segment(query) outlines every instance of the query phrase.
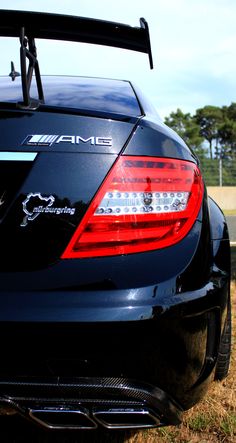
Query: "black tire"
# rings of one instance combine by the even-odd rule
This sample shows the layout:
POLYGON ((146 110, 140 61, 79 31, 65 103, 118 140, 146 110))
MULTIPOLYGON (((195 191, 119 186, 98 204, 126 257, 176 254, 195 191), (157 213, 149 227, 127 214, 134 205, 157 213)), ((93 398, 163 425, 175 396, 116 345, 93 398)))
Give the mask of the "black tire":
POLYGON ((219 351, 216 365, 215 376, 215 380, 219 380, 220 381, 226 378, 228 374, 229 370, 231 350, 231 337, 232 333, 231 310, 231 306, 230 297, 229 297, 228 301, 226 321, 224 327, 219 348, 219 351))

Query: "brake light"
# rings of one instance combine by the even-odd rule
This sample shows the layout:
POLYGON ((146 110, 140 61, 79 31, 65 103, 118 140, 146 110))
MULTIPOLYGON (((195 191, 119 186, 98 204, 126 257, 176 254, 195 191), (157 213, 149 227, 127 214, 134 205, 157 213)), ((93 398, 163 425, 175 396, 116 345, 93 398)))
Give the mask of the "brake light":
POLYGON ((116 162, 93 200, 87 212, 76 230, 61 258, 71 258, 103 256, 135 253, 158 249, 172 245, 178 242, 188 233, 195 221, 202 203, 203 191, 203 183, 200 171, 194 163, 182 160, 145 157, 121 156, 116 162))

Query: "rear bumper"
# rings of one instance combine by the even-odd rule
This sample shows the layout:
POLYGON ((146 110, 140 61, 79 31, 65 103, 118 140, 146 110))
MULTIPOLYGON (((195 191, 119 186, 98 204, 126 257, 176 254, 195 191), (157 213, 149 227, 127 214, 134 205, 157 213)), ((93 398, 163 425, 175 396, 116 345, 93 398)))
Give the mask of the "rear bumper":
MULTIPOLYGON (((224 261, 216 260, 225 241, 214 241, 215 264, 210 267, 194 257, 189 266, 184 268, 180 258, 182 272, 161 280, 157 284, 121 289, 106 281, 106 289, 98 290, 99 285, 94 285, 93 290, 74 287, 67 291, 65 286, 59 285, 60 289, 40 290, 31 289, 32 279, 27 290, 17 290, 16 280, 9 290, 0 292, 0 324, 1 342, 0 397, 3 406, 2 411, 7 411, 7 407, 47 427, 55 427, 57 422, 65 427, 72 422, 72 427, 84 428, 95 428, 101 422, 104 427, 150 427, 165 424, 177 424, 181 419, 182 411, 192 407, 204 396, 213 377, 221 333, 224 323, 229 287, 229 276, 224 261)), ((170 268, 166 266, 168 261, 153 261, 156 253, 151 255, 153 267, 144 267, 147 275, 150 269, 154 278, 156 269, 169 273, 171 266, 179 266, 177 254, 173 265, 173 256, 170 268)), ((198 254, 204 259, 204 242, 198 254)), ((168 250, 167 258, 171 261, 171 251, 168 250)), ((18 279, 28 280, 19 274, 18 279)), ((223 257, 228 257, 227 248, 223 257)), ((96 268, 92 278, 96 279, 96 268)), ((112 267, 112 273, 119 272, 112 267)), ((64 268, 70 264, 63 263, 64 268)), ((6 280, 5 287, 9 288, 6 280)), ((129 258, 135 261, 136 257, 129 258)))
POLYGON ((52 429, 94 429, 101 425, 106 428, 113 429, 136 428, 147 428, 166 425, 178 425, 181 421, 182 409, 169 395, 162 390, 146 383, 142 383, 120 378, 85 378, 76 378, 72 380, 51 378, 45 383, 32 379, 12 379, 10 383, 0 383, 2 395, 0 399, 0 414, 10 414, 17 413, 36 422, 40 425, 52 429))
POLYGON ((0 298, 1 307, 0 314, 0 323, 44 323, 48 324, 55 323, 99 323, 144 321, 153 320, 171 310, 178 311, 178 315, 195 315, 216 306, 220 307, 225 302, 224 295, 225 276, 215 276, 204 286, 199 289, 181 293, 176 292, 176 283, 175 279, 163 282, 156 285, 140 288, 100 291, 41 291, 11 292, 1 293, 0 298))
MULTIPOLYGON (((39 293, 21 293, 20 300, 15 293, 8 293, 8 303, 2 304, 0 330, 1 336, 7 338, 1 342, 0 399, 13 402, 26 401, 28 409, 36 407, 30 403, 32 398, 41 404, 41 397, 36 395, 43 393, 43 404, 49 402, 54 407, 60 405, 59 397, 64 398, 61 387, 67 385, 66 391, 72 393, 69 403, 76 401, 81 403, 81 391, 78 379, 99 380, 117 379, 120 383, 118 391, 128 381, 133 380, 138 386, 149 385, 152 391, 156 389, 163 393, 163 400, 168 395, 172 401, 178 405, 177 410, 190 408, 202 398, 213 376, 228 293, 228 280, 221 275, 209 281, 207 285, 198 290, 184 293, 171 295, 170 288, 158 286, 133 290, 108 291, 94 294, 88 291, 82 294, 59 292, 39 293), (57 392, 58 398, 54 406, 54 392, 57 392), (51 383, 52 375, 56 379, 51 383), (19 390, 24 397, 18 395, 19 390), (16 309, 11 309, 13 303, 16 309)), ((97 390, 95 385, 92 404, 105 405, 97 399, 97 390)), ((164 411, 158 406, 154 415, 161 416, 163 421, 164 411)), ((165 420, 172 423, 167 413, 165 420)), ((153 411, 152 403, 147 408, 153 411)), ((138 408, 143 407, 143 403, 138 403, 138 408)), ((109 394, 106 399, 113 401, 109 394)), ((133 407, 130 403, 128 409, 133 407)), ((105 384, 104 391, 107 395, 105 384)))

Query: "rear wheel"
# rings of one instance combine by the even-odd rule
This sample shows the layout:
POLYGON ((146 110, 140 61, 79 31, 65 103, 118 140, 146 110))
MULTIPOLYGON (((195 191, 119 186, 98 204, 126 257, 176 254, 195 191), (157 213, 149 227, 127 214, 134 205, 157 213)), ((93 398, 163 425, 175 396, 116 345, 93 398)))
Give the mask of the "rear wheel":
POLYGON ((219 348, 219 351, 216 365, 215 376, 215 380, 222 380, 227 377, 229 370, 231 350, 231 327, 232 329, 231 322, 231 305, 230 296, 228 299, 227 313, 226 320, 219 348))

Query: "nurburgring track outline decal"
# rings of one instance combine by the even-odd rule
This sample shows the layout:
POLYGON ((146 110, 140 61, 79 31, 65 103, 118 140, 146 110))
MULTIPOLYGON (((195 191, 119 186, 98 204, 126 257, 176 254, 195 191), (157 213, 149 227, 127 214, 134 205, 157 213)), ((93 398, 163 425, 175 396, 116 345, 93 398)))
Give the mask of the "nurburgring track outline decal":
POLYGON ((29 221, 33 221, 41 214, 52 214, 56 215, 65 214, 74 215, 76 208, 64 206, 65 207, 54 207, 53 205, 55 201, 55 197, 51 195, 44 197, 39 193, 29 193, 26 198, 22 203, 23 207, 23 211, 25 215, 22 222, 19 226, 23 227, 27 226, 29 221), (31 209, 28 208, 34 199, 38 202, 43 204, 33 205, 31 209))

